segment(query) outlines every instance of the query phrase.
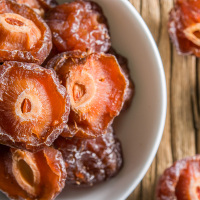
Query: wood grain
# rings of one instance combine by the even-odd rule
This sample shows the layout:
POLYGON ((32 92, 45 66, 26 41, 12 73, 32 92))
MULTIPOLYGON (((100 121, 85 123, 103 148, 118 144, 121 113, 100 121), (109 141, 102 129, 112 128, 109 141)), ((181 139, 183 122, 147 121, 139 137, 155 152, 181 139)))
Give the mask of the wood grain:
POLYGON ((158 179, 165 169, 171 165, 176 160, 189 156, 195 155, 195 153, 200 153, 200 74, 200 62, 191 56, 185 57, 179 56, 170 41, 167 30, 168 14, 173 5, 173 0, 129 0, 141 14, 143 18, 150 30, 158 46, 163 63, 166 79, 168 98, 167 96, 168 106, 165 127, 161 143, 156 156, 150 168, 140 184, 132 194, 126 200, 148 200, 155 199, 155 186, 158 179))

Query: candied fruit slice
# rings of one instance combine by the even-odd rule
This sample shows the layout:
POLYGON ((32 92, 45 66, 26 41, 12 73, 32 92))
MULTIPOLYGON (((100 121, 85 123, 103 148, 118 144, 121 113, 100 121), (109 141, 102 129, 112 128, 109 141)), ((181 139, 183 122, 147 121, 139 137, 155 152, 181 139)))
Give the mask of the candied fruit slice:
POLYGON ((46 145, 51 145, 54 140, 59 136, 65 126, 68 119, 69 111, 69 98, 64 87, 59 82, 53 70, 46 69, 34 64, 9 61, 11 62, 5 62, 0 68, 0 143, 18 148, 25 149, 32 151, 40 150, 42 148, 46 145))
POLYGON ((123 110, 127 110, 130 106, 132 102, 132 100, 134 96, 135 91, 135 87, 134 83, 131 78, 130 75, 130 71, 128 67, 128 62, 127 58, 126 58, 123 56, 119 54, 112 48, 110 48, 108 52, 109 53, 115 56, 120 66, 123 73, 127 80, 128 85, 127 86, 126 90, 125 101, 123 106, 123 110))
POLYGON ((198 57, 200 57, 200 1, 194 0, 177 0, 173 9, 171 10, 168 25, 168 29, 170 37, 176 48, 179 54, 193 54, 198 57))
POLYGON ((16 2, 20 4, 24 4, 31 8, 38 14, 43 17, 44 17, 45 11, 49 10, 51 8, 56 6, 57 5, 59 4, 54 0, 15 0, 16 2))
POLYGON ((22 4, 19 4, 11 0, 1 0, 0 7, 0 30, 1 34, 0 41, 0 62, 9 61, 18 61, 32 63, 42 64, 45 59, 49 54, 51 50, 52 46, 52 41, 51 32, 49 28, 45 22, 30 8, 22 4))
POLYGON ((73 138, 68 139, 60 136, 55 140, 54 144, 57 149, 60 150, 63 155, 64 160, 66 164, 67 175, 66 184, 72 185, 83 186, 91 186, 102 181, 104 181, 117 174, 121 168, 122 164, 122 157, 121 146, 119 140, 115 137, 113 133, 113 129, 109 126, 107 133, 95 139, 89 139, 81 140, 83 139, 73 138))
POLYGON ((66 172, 65 163, 63 159, 62 155, 59 151, 54 149, 51 147, 45 147, 43 150, 36 153, 31 153, 27 151, 23 150, 15 149, 0 145, 1 162, 0 165, 0 190, 7 195, 10 199, 24 199, 28 200, 35 199, 42 200, 46 199, 51 200, 53 199, 61 192, 65 185, 66 176, 66 172))
POLYGON ((67 91, 70 96, 71 109, 68 124, 68 128, 63 131, 62 136, 71 137, 75 135, 78 137, 90 138, 99 136, 106 132, 108 127, 116 116, 120 113, 125 99, 126 93, 127 81, 120 69, 120 67, 115 57, 109 54, 99 53, 89 54, 77 51, 75 52, 66 52, 56 56, 47 63, 47 68, 53 68, 56 72, 62 84, 66 87, 67 91))
POLYGON ((156 191, 157 200, 175 199, 180 200, 199 200, 200 198, 200 155, 196 155, 198 156, 191 157, 175 162, 170 168, 166 169, 164 173, 160 178, 157 187, 157 193, 156 191))
POLYGON ((37 42, 41 37, 41 33, 37 26, 30 20, 21 16, 21 15, 16 14, 12 13, 6 13, 4 14, 0 14, 0 30, 1 34, 0 41, 0 49, 3 50, 12 51, 16 50, 23 51, 29 50, 34 47, 37 42), (14 40, 19 42, 17 42, 13 43, 13 38, 15 39, 14 40))
POLYGON ((15 0, 16 2, 20 4, 24 4, 29 7, 33 9, 36 13, 43 17, 44 17, 44 10, 39 3, 38 0, 15 0))
POLYGON ((96 3, 87 1, 77 0, 70 3, 66 3, 58 6, 52 9, 47 13, 46 17, 46 21, 50 28, 52 32, 53 38, 53 42, 59 52, 71 51, 75 50, 95 52, 107 52, 111 44, 110 39, 107 22, 106 18, 103 14, 102 10, 96 3))

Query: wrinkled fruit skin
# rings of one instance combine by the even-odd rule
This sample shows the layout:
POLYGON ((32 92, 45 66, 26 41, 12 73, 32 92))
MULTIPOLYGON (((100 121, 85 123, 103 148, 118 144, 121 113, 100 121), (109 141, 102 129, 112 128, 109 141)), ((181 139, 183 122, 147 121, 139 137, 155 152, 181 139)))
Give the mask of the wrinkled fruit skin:
POLYGON ((55 45, 59 52, 71 51, 75 50, 95 52, 107 52, 111 45, 110 38, 108 30, 107 21, 100 7, 96 3, 87 1, 77 0, 70 3, 66 3, 58 6, 52 9, 47 13, 46 17, 46 21, 50 28, 52 32, 53 38, 53 44, 55 45))
POLYGON ((200 38, 199 40, 200 32, 200 2, 195 0, 177 0, 173 9, 171 10, 168 25, 168 30, 171 40, 175 46, 179 54, 185 55, 189 54, 193 54, 198 57, 200 57, 200 38))
POLYGON ((32 153, 25 151, 14 149, 1 145, 0 146, 1 161, 0 164, 0 190, 5 194, 11 199, 22 200, 30 200, 34 199, 43 200, 45 199, 52 200, 61 192, 65 185, 66 175, 67 177, 66 171, 65 164, 63 160, 62 154, 58 151, 50 147, 46 147, 41 151, 36 153, 32 153))
POLYGON ((42 17, 44 17, 44 12, 45 12, 44 10, 39 3, 38 0, 17 0, 15 1, 19 4, 24 4, 29 7, 31 8, 38 14, 42 17))
POLYGON ((69 97, 66 92, 66 90, 59 82, 54 71, 43 68, 35 64, 15 62, 11 61, 9 62, 4 62, 4 64, 0 66, 0 136, 0 143, 22 149, 26 149, 30 151, 37 151, 41 149, 46 145, 50 146, 63 130, 68 120, 70 106, 69 105, 69 97))
POLYGON ((52 46, 52 41, 51 32, 49 28, 45 22, 30 8, 22 4, 15 3, 14 1, 8 0, 1 0, 0 7, 0 29, 1 33, 0 44, 0 62, 9 61, 18 61, 32 63, 42 64, 47 56, 48 56, 51 50, 52 46), (5 17, 8 15, 9 13, 9 17, 5 17))
POLYGON ((123 106, 123 110, 127 110, 131 105, 135 92, 135 86, 133 81, 130 76, 130 71, 128 66, 128 62, 127 58, 126 58, 123 56, 119 54, 112 48, 110 48, 108 52, 109 53, 115 56, 119 64, 124 75, 128 81, 128 85, 126 89, 125 101, 123 106))
POLYGON ((31 8, 38 14, 42 17, 44 17, 45 11, 46 11, 58 5, 58 3, 54 0, 15 0, 16 2, 20 4, 24 4, 31 8))
POLYGON ((97 137, 105 133, 115 117, 119 114, 124 104, 128 82, 123 74, 115 57, 109 54, 97 54, 99 53, 89 54, 78 51, 73 52, 67 52, 56 56, 47 63, 47 68, 53 68, 56 72, 62 84, 65 86, 70 97, 71 109, 68 124, 68 129, 63 130, 62 136, 69 137, 76 135, 76 137, 89 138, 97 137))
POLYGON ((173 199, 182 200, 199 200, 200 198, 200 155, 195 156, 187 158, 176 162, 169 168, 165 170, 165 171, 158 181, 156 194, 157 200, 175 200, 173 199))
POLYGON ((60 136, 54 143, 55 147, 62 153, 64 160, 66 164, 67 174, 66 184, 80 186, 91 186, 98 183, 106 180, 112 177, 118 173, 122 166, 122 157, 121 146, 119 141, 113 134, 113 130, 110 126, 106 134, 95 139, 85 139, 85 140, 73 138, 69 139, 66 139, 60 136))

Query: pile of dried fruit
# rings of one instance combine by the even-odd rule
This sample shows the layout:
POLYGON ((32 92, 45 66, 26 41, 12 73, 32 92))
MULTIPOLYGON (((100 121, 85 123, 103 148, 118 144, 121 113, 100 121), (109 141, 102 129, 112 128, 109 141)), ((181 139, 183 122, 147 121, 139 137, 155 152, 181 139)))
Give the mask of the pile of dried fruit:
POLYGON ((1 156, 0 169, 0 188, 10 199, 53 199, 61 192, 65 185, 88 186, 104 181, 118 173, 122 165, 122 154, 120 142, 113 133, 112 123, 115 117, 130 106, 134 91, 134 86, 129 75, 127 64, 127 59, 116 53, 111 46, 108 23, 99 5, 90 1, 78 0, 60 5, 53 0, 0 0, 0 63, 0 152, 1 156))

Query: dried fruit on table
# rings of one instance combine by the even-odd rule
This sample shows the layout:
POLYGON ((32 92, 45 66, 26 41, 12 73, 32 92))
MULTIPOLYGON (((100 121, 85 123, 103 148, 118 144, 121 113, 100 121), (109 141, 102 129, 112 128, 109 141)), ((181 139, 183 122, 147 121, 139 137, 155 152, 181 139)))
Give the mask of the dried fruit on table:
POLYGON ((121 146, 119 140, 113 135, 113 130, 110 126, 106 134, 95 139, 86 139, 84 140, 75 138, 67 139, 60 136, 54 143, 55 147, 59 149, 63 155, 64 160, 66 164, 67 174, 66 184, 81 186, 92 186, 92 185, 108 179, 118 173, 122 165, 122 157, 121 146))
POLYGON ((115 57, 109 54, 108 55, 100 53, 89 54, 77 51, 75 52, 67 52, 56 56, 47 64, 47 68, 53 68, 57 73, 62 84, 66 87, 67 91, 70 96, 71 109, 68 124, 68 129, 65 129, 61 136, 67 137, 74 136, 87 138, 96 137, 105 133, 108 127, 116 116, 120 113, 124 102, 126 93, 127 81, 123 74, 115 57))
POLYGON ((129 108, 131 104, 135 91, 135 86, 130 76, 130 71, 128 67, 128 62, 127 58, 126 58, 123 56, 119 54, 112 48, 110 48, 108 52, 109 53, 115 56, 120 66, 122 71, 128 82, 126 90, 125 101, 123 106, 123 110, 125 110, 129 108))
POLYGON ((44 17, 45 11, 46 11, 55 6, 59 4, 54 0, 15 0, 16 2, 20 4, 24 4, 31 8, 38 14, 43 17, 44 17))
POLYGON ((166 169, 164 173, 161 177, 158 183, 157 187, 157 191, 156 195, 158 200, 174 199, 181 200, 199 200, 200 198, 200 155, 196 155, 198 156, 191 157, 175 162, 170 168, 166 169))
POLYGON ((76 50, 95 52, 105 52, 109 49, 110 45, 110 38, 108 30, 107 21, 103 14, 102 10, 96 3, 87 1, 77 0, 70 3, 66 3, 58 6, 52 9, 48 12, 46 17, 46 21, 50 28, 52 32, 53 38, 53 42, 56 47, 60 52, 76 50))
POLYGON ((62 155, 60 152, 50 147, 45 147, 42 151, 35 153, 31 153, 24 150, 14 149, 1 145, 0 146, 1 161, 0 164, 0 190, 7 195, 10 199, 24 199, 28 200, 35 199, 42 200, 46 199, 51 200, 53 199, 61 192, 65 185, 66 175, 66 170, 62 155))
POLYGON ((68 119, 69 111, 69 98, 64 87, 59 82, 53 70, 46 69, 34 64, 9 61, 11 62, 5 62, 0 68, 0 139, 0 143, 18 148, 25 149, 32 151, 38 150, 42 148, 46 145, 51 145, 54 140, 59 136, 65 126, 68 119))
POLYGON ((179 54, 193 54, 197 56, 198 57, 200 57, 200 1, 194 0, 177 0, 173 9, 171 10, 168 25, 168 29, 170 37, 176 48, 179 54))
POLYGON ((18 61, 42 64, 45 59, 49 54, 52 47, 52 43, 51 32, 49 28, 45 22, 30 8, 22 4, 18 4, 11 0, 1 0, 0 7, 0 30, 1 34, 0 41, 0 62, 9 61, 18 61))

